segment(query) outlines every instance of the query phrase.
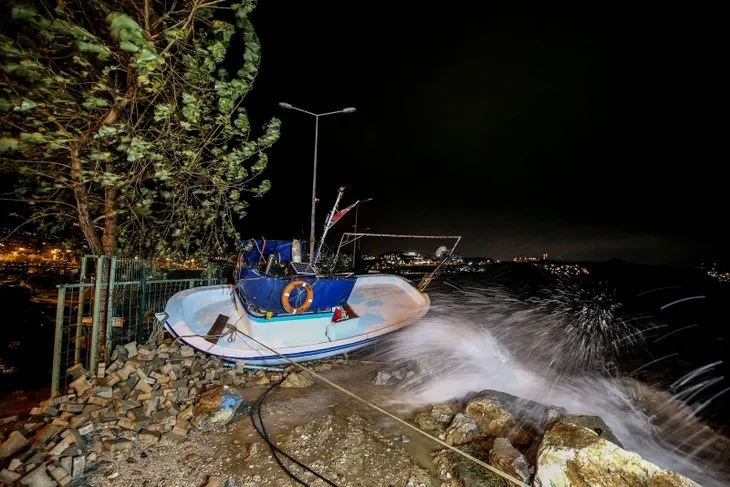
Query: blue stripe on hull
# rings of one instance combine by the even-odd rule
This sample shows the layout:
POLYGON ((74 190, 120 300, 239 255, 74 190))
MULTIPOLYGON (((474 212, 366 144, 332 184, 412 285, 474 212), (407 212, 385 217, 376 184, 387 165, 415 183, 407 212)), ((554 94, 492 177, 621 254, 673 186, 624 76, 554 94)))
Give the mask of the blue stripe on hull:
MULTIPOLYGON (((296 359, 308 358, 312 360, 340 354, 360 348, 378 339, 383 335, 355 342, 326 348, 288 354, 282 354, 286 357, 296 362, 296 359)), ((243 357, 235 357, 231 356, 217 355, 225 360, 232 361, 241 360, 245 362, 255 362, 261 365, 276 365, 289 363, 278 355, 243 357)), ((204 353, 210 354, 210 352, 194 346, 182 340, 188 346, 204 353)), ((170 327, 166 326, 167 330, 177 337, 180 336, 170 327)))

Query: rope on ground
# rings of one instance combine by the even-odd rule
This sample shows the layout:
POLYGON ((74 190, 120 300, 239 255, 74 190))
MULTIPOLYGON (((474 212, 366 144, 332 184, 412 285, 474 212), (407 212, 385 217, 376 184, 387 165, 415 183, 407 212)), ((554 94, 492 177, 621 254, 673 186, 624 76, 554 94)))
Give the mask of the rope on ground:
POLYGON ((521 487, 530 487, 529 485, 516 478, 501 471, 481 460, 463 451, 428 433, 372 403, 324 377, 313 370, 298 363, 292 360, 270 347, 247 334, 233 325, 230 325, 236 328, 238 333, 272 352, 298 368, 308 373, 340 391, 413 430, 432 440, 450 450, 467 459, 500 476, 510 482, 521 487))

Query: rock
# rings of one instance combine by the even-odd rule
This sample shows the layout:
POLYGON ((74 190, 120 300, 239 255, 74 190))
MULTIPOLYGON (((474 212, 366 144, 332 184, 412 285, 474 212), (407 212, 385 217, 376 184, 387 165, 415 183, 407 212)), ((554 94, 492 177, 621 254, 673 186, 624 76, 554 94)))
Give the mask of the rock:
POLYGON ((489 464, 510 476, 518 479, 525 483, 529 483, 530 474, 529 470, 530 466, 525 457, 515 448, 509 442, 506 438, 496 438, 493 446, 489 454, 489 464))
POLYGON ((479 429, 476 423, 473 419, 467 417, 463 413, 458 412, 445 432, 446 442, 451 445, 460 445, 468 443, 476 439, 480 436, 479 429))
POLYGON ((414 417, 414 421, 420 428, 425 430, 443 432, 454 416, 455 408, 448 404, 437 404, 429 407, 429 409, 425 411, 417 413, 414 417))
POLYGON ((180 348, 180 355, 185 358, 189 358, 194 356, 195 355, 195 351, 189 346, 185 345, 181 347, 180 348))
POLYGON ((52 463, 47 469, 53 479, 62 487, 69 484, 71 482, 71 478, 68 472, 61 466, 57 464, 53 465, 52 463))
POLYGON ((618 446, 623 448, 622 443, 616 438, 611 429, 599 416, 573 415, 567 415, 562 418, 562 421, 578 426, 586 427, 592 430, 602 438, 615 444, 618 446))
POLYGON ((372 383, 375 385, 388 385, 393 382, 393 378, 391 374, 387 372, 383 371, 378 371, 376 376, 372 383))
POLYGON ((20 474, 15 472, 8 469, 2 469, 0 472, 0 483, 7 485, 10 485, 17 481, 21 476, 20 474))
POLYGON ((46 467, 44 465, 40 465, 22 478, 21 477, 20 484, 31 487, 56 487, 56 482, 48 475, 46 467))
POLYGON ((8 467, 9 470, 14 472, 18 470, 21 465, 23 465, 22 461, 16 458, 12 459, 8 467))
POLYGON ((152 431, 148 429, 142 429, 138 436, 138 441, 145 443, 155 443, 160 440, 161 434, 156 431, 152 431))
MULTIPOLYGON (((514 487, 514 484, 508 482, 497 474, 450 450, 442 450, 435 455, 433 460, 437 470, 438 477, 443 481, 448 482, 448 487, 514 487)), ((471 455, 484 461, 488 461, 483 450, 470 445, 466 445, 459 448, 471 455)))
POLYGON ((126 351, 127 358, 134 358, 138 353, 137 345, 136 342, 131 342, 123 346, 125 347, 126 351))
POLYGON ((28 445, 28 441, 20 432, 16 431, 12 431, 9 435, 7 439, 0 445, 0 460, 10 457, 20 451, 28 445))
POLYGON ((219 476, 209 476, 206 482, 203 487, 234 487, 236 482, 224 478, 219 476))
POLYGON ((85 376, 81 376, 69 384, 69 387, 74 390, 77 396, 81 396, 87 391, 92 388, 91 383, 87 380, 85 376))
POLYGON ((86 458, 82 455, 73 458, 72 465, 72 477, 74 480, 83 477, 84 472, 86 463, 86 458))
POLYGON ((314 377, 310 374, 306 372, 302 371, 303 372, 295 372, 288 374, 279 387, 292 388, 302 388, 309 387, 314 385, 315 381, 314 377))
POLYGON ((683 476, 663 469, 643 459, 637 454, 625 450, 613 443, 602 438, 591 429, 561 421, 555 424, 545 435, 538 449, 536 472, 533 485, 537 487, 546 487, 558 485, 600 485, 604 487, 623 487, 629 485, 653 485, 665 487, 700 487, 698 484, 683 476))
POLYGON ((235 372, 238 374, 243 374, 245 370, 244 371, 245 363, 242 361, 239 360, 235 362, 235 372))
POLYGON ((77 363, 67 369, 67 374, 72 376, 73 380, 76 380, 81 377, 85 375, 87 372, 84 368, 80 363, 77 363))
MULTIPOLYGON (((219 426, 227 424, 231 420, 238 409, 244 402, 239 393, 231 387, 218 385, 207 390, 197 398, 194 407, 194 415, 191 422, 195 427, 203 431, 207 431, 219 426)), ((250 410, 250 406, 245 404, 246 411, 250 410)))
POLYGON ((522 445, 529 444, 532 440, 540 438, 548 426, 566 414, 565 409, 552 407, 497 391, 486 390, 478 393, 470 398, 465 409, 466 416, 476 421, 481 432, 490 437, 508 437, 512 443, 522 445))
POLYGON ((125 439, 117 439, 115 440, 108 440, 103 442, 102 449, 105 451, 113 452, 126 450, 131 449, 133 442, 125 439))
POLYGON ((18 420, 18 415, 14 415, 12 416, 5 417, 1 419, 0 420, 0 426, 3 425, 5 425, 14 422, 18 420))

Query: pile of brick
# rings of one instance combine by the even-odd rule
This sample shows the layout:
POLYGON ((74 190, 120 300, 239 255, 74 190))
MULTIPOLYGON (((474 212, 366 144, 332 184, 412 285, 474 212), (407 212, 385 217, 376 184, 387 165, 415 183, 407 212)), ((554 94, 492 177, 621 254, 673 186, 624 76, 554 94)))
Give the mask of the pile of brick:
POLYGON ((101 363, 95 375, 77 364, 67 370, 71 378, 67 394, 44 401, 30 412, 30 416, 22 422, 17 416, 0 419, 0 466, 0 484, 19 484, 33 487, 64 486, 83 477, 102 451, 112 452, 126 450, 135 442, 144 443, 177 444, 185 439, 192 425, 197 424, 194 409, 196 397, 208 388, 219 385, 263 385, 283 379, 283 374, 267 374, 260 370, 253 371, 245 370, 242 361, 229 368, 218 358, 197 353, 190 347, 167 341, 155 349, 137 345, 133 342, 115 349, 108 367, 101 363))

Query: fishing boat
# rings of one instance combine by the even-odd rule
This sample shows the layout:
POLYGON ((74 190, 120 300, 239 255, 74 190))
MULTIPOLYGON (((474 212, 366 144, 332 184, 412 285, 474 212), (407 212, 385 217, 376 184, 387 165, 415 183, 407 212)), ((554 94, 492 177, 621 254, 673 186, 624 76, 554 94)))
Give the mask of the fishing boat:
MULTIPOLYGON (((371 343, 416 321, 427 313, 431 302, 424 290, 457 245, 461 237, 344 233, 337 249, 337 256, 343 247, 367 236, 457 239, 450 251, 442 253, 441 263, 416 284, 398 275, 339 273, 318 267, 322 245, 312 257, 306 241, 250 239, 242 246, 235 272, 235 284, 199 287, 177 293, 168 301, 164 312, 156 315, 168 332, 192 348, 231 361, 241 361, 252 366, 272 366, 294 361, 315 360, 354 351, 371 343)), ((343 192, 342 188, 327 220, 322 240, 330 227, 357 203, 338 212, 337 207, 343 192)))

